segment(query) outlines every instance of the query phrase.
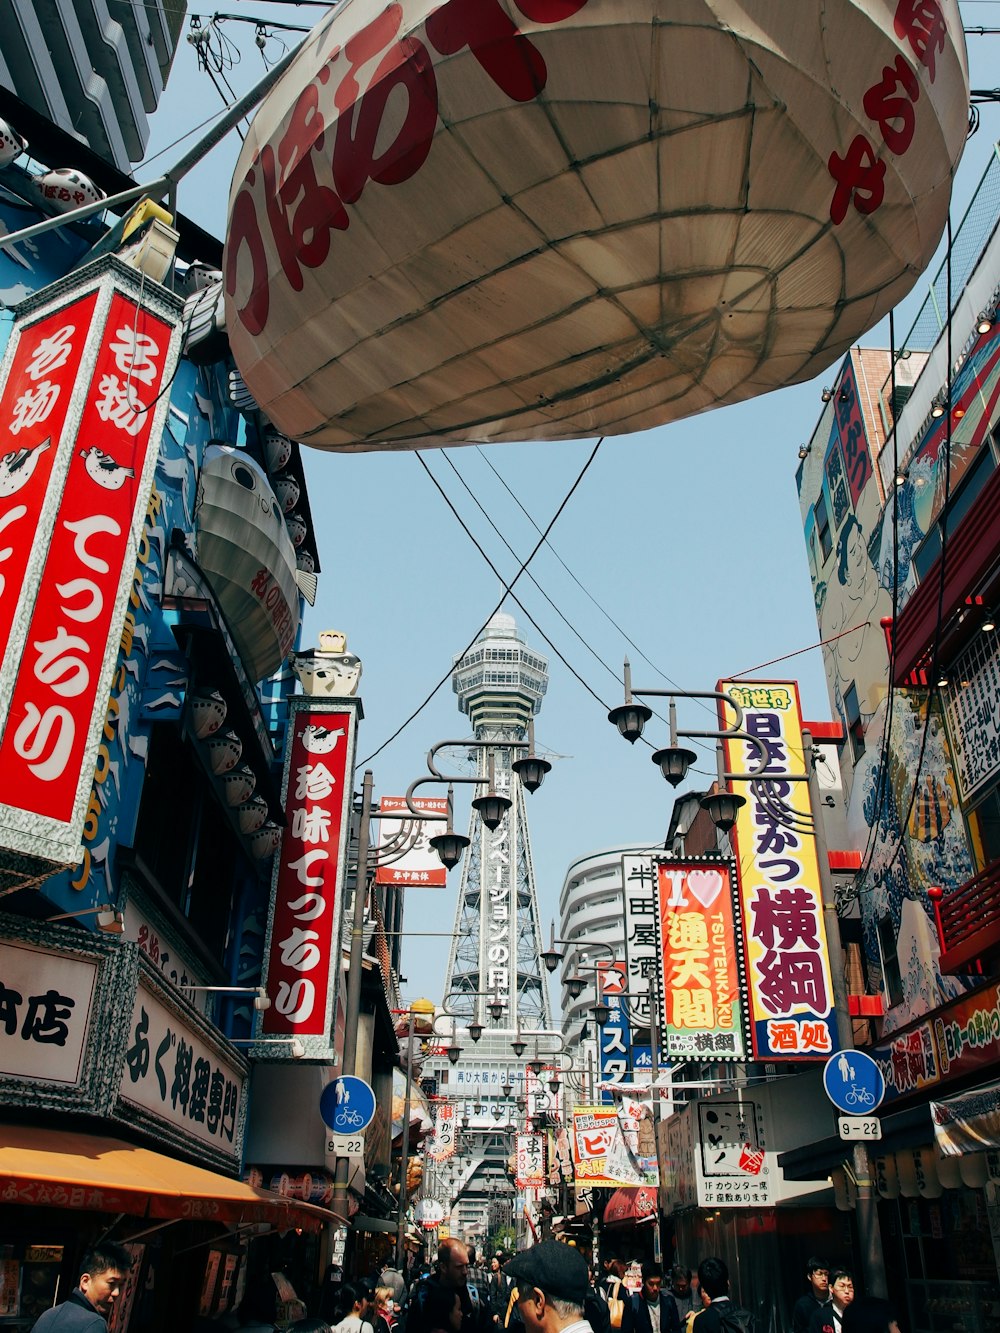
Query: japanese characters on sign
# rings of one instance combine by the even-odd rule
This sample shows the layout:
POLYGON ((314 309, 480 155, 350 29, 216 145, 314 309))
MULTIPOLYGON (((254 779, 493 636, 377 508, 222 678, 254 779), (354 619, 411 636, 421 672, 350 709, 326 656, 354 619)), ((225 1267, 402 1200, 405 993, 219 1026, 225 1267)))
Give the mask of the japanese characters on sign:
MULTIPOLYGON (((482 884, 488 903, 480 947, 483 953, 479 975, 486 978, 486 992, 510 1004, 511 982, 510 960, 516 949, 517 910, 512 911, 514 875, 517 870, 510 846, 511 823, 509 809, 495 830, 491 831, 482 826, 482 836, 484 840, 482 884)), ((510 787, 510 773, 508 768, 498 765, 494 786, 498 793, 507 795, 510 787)))
POLYGON ((454 1155, 455 1149, 455 1111, 454 1106, 446 1102, 435 1103, 434 1132, 428 1152, 431 1161, 440 1162, 454 1155))
POLYGON ((699 1205, 703 1207, 726 1207, 767 1206, 773 1202, 771 1161, 767 1157, 761 1109, 753 1102, 745 1099, 731 1102, 712 1099, 698 1103, 699 1152, 696 1162, 699 1205))
POLYGON ((83 299, 42 323, 52 330, 39 340, 33 326, 19 339, 10 366, 17 379, 3 394, 4 428, 26 444, 6 455, 0 465, 0 490, 7 487, 3 512, 4 536, 14 539, 10 568, 3 570, 0 615, 7 637, 0 704, 0 794, 6 845, 68 865, 79 860, 81 835, 131 586, 136 552, 152 486, 160 425, 168 404, 159 391, 177 359, 179 303, 161 302, 162 315, 117 288, 128 280, 114 271, 83 299), (17 527, 41 503, 42 529, 26 568, 27 529, 17 527), (8 582, 16 567, 26 575, 32 595, 19 604, 12 624, 8 599, 18 596, 18 585, 8 582), (74 384, 82 361, 93 367, 86 380, 74 384))
POLYGON ((664 985, 664 1033, 662 1041, 668 1059, 746 1060, 745 997, 737 948, 739 919, 730 864, 692 860, 657 861, 660 931, 663 947, 664 985))
POLYGON ((140 984, 137 988, 119 1093, 121 1100, 140 1107, 196 1142, 206 1144, 238 1162, 242 1155, 242 1103, 244 1078, 239 1069, 218 1055, 184 1020, 165 1006, 149 989, 140 984))
MULTIPOLYGON (((601 961, 597 963, 598 996, 609 1008, 609 1019, 599 1028, 600 1040, 599 1044, 600 1076, 602 1084, 617 1084, 626 1081, 631 1073, 631 1029, 624 1001, 627 974, 625 963, 601 961)), ((601 1101, 606 1104, 612 1104, 615 1096, 607 1086, 602 1088, 601 1101)))
POLYGON ((655 1179, 648 1180, 633 1150, 626 1141, 618 1113, 614 1108, 599 1107, 574 1107, 572 1146, 574 1173, 577 1186, 607 1186, 655 1184, 655 1179))
MULTIPOLYGON (((731 836, 740 869, 740 884, 754 1059, 768 1060, 822 1060, 838 1049, 830 969, 815 839, 811 831, 812 810, 806 781, 781 781, 782 774, 803 774, 802 726, 797 687, 792 683, 722 683, 717 688, 732 695, 744 710, 743 729, 766 744, 768 757, 765 772, 774 774, 773 780, 733 784, 745 798, 731 836)), ((725 741, 728 771, 743 772, 759 768, 760 753, 746 740, 725 741)), ((731 725, 735 715, 720 701, 721 725, 731 725)))
POLYGON ((954 665, 954 678, 962 681, 962 688, 942 692, 948 728, 954 743, 952 749, 960 791, 966 801, 1000 770, 1000 719, 996 705, 1000 692, 1000 637, 995 634, 977 634, 954 665))
MULTIPOLYGON (((445 887, 447 871, 429 844, 429 838, 443 829, 443 825, 435 821, 420 821, 417 826, 417 840, 401 857, 377 866, 375 879, 377 883, 431 887, 445 887)), ((382 797, 379 805, 380 831, 379 850, 387 848, 414 818, 404 797, 382 797)), ((412 799, 415 807, 430 814, 447 816, 447 800, 443 798, 417 798, 412 799)))
POLYGON ((19 598, 29 598, 33 591, 26 585, 25 576, 34 540, 46 534, 40 518, 98 296, 92 291, 35 323, 15 329, 11 336, 12 352, 0 401, 0 426, 12 445, 0 461, 0 662, 5 660, 19 598))
POLYGON ((659 921, 657 906, 656 878, 651 857, 629 856, 622 856, 622 876, 625 928, 625 949, 630 1010, 636 1027, 648 1026, 651 1000, 650 978, 660 964, 659 921))
POLYGON ((85 1046, 99 963, 74 958, 22 943, 0 942, 0 1071, 1 1075, 73 1086, 81 1082, 85 1046))
POLYGON ((835 225, 843 222, 851 205, 862 215, 874 214, 884 202, 887 162, 878 155, 882 146, 894 157, 904 156, 912 145, 917 127, 917 104, 920 96, 921 78, 915 65, 924 67, 931 85, 936 79, 936 56, 944 51, 948 33, 946 22, 937 0, 897 0, 893 26, 896 37, 910 48, 912 60, 898 53, 892 64, 883 66, 879 79, 868 88, 863 97, 863 111, 877 130, 881 143, 878 148, 864 132, 856 135, 843 155, 833 151, 828 160, 828 170, 836 185, 830 204, 830 216, 835 225))
MULTIPOLYGON (((246 299, 235 307, 239 322, 254 336, 266 328, 271 314, 273 286, 281 294, 303 291, 304 271, 323 267, 341 234, 350 228, 355 205, 371 182, 388 187, 409 180, 423 167, 431 148, 438 120, 437 64, 467 47, 500 94, 516 104, 536 99, 545 87, 548 72, 543 57, 498 4, 467 6, 460 0, 449 0, 426 18, 421 36, 399 34, 404 9, 391 5, 342 45, 334 41, 313 79, 302 88, 277 148, 266 145, 233 196, 225 263, 226 293, 232 298, 245 291, 246 299), (397 107, 396 94, 403 114, 385 117, 388 106, 397 107), (250 282, 238 280, 245 265, 250 282)), ((529 6, 532 25, 562 22, 585 6, 586 0, 536 0, 529 6)))
POLYGON ((516 1137, 516 1153, 515 1162, 517 1187, 521 1189, 543 1189, 546 1183, 545 1166, 544 1137, 538 1134, 518 1133, 516 1137))
MULTIPOLYGON (((262 1033, 316 1039, 309 1053, 332 1055, 333 1010, 337 987, 347 838, 349 831, 357 710, 354 700, 338 701, 338 708, 323 707, 316 699, 293 699, 283 785, 286 826, 276 863, 266 952, 267 962, 266 986, 273 1003, 262 1015, 262 1033)), ((270 1051, 291 1057, 290 1047, 272 1045, 270 1051)))

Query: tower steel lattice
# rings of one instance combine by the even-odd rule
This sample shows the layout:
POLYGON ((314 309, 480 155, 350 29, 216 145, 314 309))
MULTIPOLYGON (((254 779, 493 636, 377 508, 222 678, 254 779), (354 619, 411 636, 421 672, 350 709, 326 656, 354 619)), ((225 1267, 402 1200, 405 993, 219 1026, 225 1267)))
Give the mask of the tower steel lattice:
POLYGON ((548 681, 547 660, 528 648, 511 615, 497 612, 471 650, 456 659, 452 679, 460 710, 469 716, 475 738, 491 747, 477 751, 479 777, 486 777, 489 754, 493 756, 496 789, 514 802, 496 830, 490 832, 473 813, 469 831, 470 843, 463 867, 447 981, 448 991, 457 997, 449 1005, 459 1018, 485 1023, 486 995, 499 995, 507 1004, 503 1022, 514 1028, 516 1019, 526 1027, 551 1027, 549 999, 539 955, 542 947, 528 824, 522 787, 510 767, 521 752, 510 749, 511 743, 525 740, 529 719, 539 712, 548 681))

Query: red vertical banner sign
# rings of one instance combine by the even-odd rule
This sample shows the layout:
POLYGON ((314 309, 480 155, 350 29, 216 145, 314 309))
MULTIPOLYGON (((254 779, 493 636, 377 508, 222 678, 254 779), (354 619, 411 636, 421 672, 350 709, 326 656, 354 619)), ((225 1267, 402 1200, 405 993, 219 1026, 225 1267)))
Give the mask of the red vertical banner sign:
MULTIPOLYGON (((359 702, 356 698, 331 701, 298 697, 292 699, 283 781, 283 800, 286 825, 273 874, 272 902, 265 950, 267 991, 273 1003, 262 1015, 260 1034, 300 1038, 310 1058, 332 1060, 334 1053, 334 1023, 340 964, 344 890, 359 702)), ((291 1048, 268 1043, 268 1055, 291 1056, 291 1048)))
POLYGON ((664 1045, 668 1059, 745 1060, 748 1056, 745 1028, 746 1002, 741 953, 738 948, 739 910, 735 897, 731 862, 686 860, 656 861, 664 976, 664 1045))
POLYGON ((112 256, 85 269, 76 285, 60 286, 57 298, 36 297, 22 305, 5 360, 5 377, 0 406, 0 590, 0 846, 53 866, 76 864, 120 640, 168 402, 165 390, 180 352, 180 300, 112 256))

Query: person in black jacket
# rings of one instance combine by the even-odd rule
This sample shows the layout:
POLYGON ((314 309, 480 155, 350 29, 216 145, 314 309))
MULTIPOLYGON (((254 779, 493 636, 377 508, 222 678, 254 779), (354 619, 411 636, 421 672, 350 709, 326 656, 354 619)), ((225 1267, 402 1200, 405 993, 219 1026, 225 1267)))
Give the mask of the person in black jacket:
POLYGON ((626 1305, 623 1327, 624 1333, 680 1333, 680 1325, 676 1305, 671 1294, 663 1291, 663 1271, 661 1265, 654 1263, 644 1263, 642 1267, 642 1286, 640 1292, 632 1296, 626 1305))
POLYGON ((799 1298, 794 1307, 792 1321, 793 1333, 807 1333, 814 1313, 830 1302, 829 1281, 829 1263, 818 1257, 810 1257, 807 1262, 806 1273, 809 1284, 809 1290, 799 1298))
POLYGON ((77 1286, 65 1303, 44 1312, 34 1325, 32 1333, 106 1333, 107 1319, 126 1279, 131 1263, 130 1255, 124 1247, 113 1242, 105 1241, 85 1255, 77 1286))

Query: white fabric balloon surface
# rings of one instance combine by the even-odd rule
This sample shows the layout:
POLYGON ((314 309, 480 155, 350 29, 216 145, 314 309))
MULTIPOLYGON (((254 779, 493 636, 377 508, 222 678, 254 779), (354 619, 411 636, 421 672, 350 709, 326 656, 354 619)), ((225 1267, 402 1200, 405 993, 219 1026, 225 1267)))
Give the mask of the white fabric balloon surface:
POLYGON ((227 320, 233 353, 254 399, 283 433, 314 446, 344 450, 480 441, 571 438, 644 429, 812 377, 835 360, 905 294, 934 255, 967 130, 968 70, 956 0, 545 0, 346 0, 314 30, 251 124, 234 177, 225 265, 227 320))

